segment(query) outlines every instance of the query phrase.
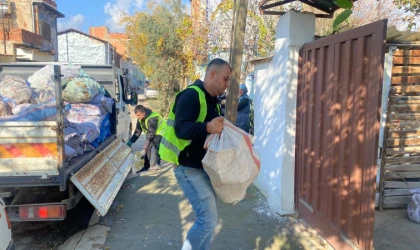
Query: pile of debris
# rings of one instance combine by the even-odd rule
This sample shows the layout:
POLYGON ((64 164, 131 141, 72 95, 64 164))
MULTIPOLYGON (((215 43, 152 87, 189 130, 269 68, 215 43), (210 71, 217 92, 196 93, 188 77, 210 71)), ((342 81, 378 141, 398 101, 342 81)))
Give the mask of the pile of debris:
MULTIPOLYGON (((61 82, 63 90, 62 95, 64 102, 64 123, 65 147, 66 161, 77 155, 81 155, 94 149, 111 134, 110 112, 111 114, 114 101, 109 95, 103 87, 82 70, 80 66, 61 66, 62 77, 61 82)), ((48 65, 36 72, 26 80, 16 76, 6 75, 0 82, 0 122, 15 121, 29 122, 52 121, 56 121, 57 117, 57 108, 55 96, 57 86, 54 81, 54 70, 53 65, 48 65)))

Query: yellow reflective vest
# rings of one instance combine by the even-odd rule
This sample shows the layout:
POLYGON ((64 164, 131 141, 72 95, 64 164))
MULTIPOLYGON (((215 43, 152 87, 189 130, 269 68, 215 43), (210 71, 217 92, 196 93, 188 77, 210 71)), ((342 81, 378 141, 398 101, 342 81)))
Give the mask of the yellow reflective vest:
POLYGON ((143 126, 140 120, 139 119, 140 126, 144 134, 145 132, 145 135, 148 129, 148 123, 149 119, 154 117, 158 117, 158 126, 156 131, 156 135, 162 135, 166 126, 166 124, 164 120, 161 116, 161 115, 155 112, 152 112, 146 119, 144 123, 145 123, 145 127, 143 127, 143 126))
MULTIPOLYGON (((180 139, 176 136, 175 129, 175 122, 174 105, 172 105, 168 118, 166 121, 166 126, 162 136, 162 138, 159 150, 160 157, 165 161, 173 163, 179 165, 178 158, 180 154, 191 142, 191 140, 180 139)), ((187 88, 191 88, 197 91, 199 96, 200 110, 199 115, 196 122, 204 122, 207 115, 207 104, 204 92, 198 87, 192 85, 187 88)), ((220 107, 221 106, 217 105, 218 112, 220 116, 220 107)))

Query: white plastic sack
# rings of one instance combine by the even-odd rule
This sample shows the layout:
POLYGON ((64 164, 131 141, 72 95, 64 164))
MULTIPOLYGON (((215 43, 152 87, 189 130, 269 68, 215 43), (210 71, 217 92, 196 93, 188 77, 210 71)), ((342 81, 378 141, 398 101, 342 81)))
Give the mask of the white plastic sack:
MULTIPOLYGON (((54 89, 55 85, 53 80, 54 74, 54 65, 48 65, 37 71, 31 76, 28 79, 28 81, 31 85, 31 87, 36 88, 40 88, 51 87, 54 89)), ((72 80, 74 78, 79 76, 81 67, 80 66, 66 65, 60 65, 62 77, 61 80, 61 84, 64 85, 68 82, 72 80)))
POLYGON ((223 131, 220 135, 210 135, 207 139, 204 147, 208 150, 202 162, 205 170, 208 174, 211 180, 212 185, 217 195, 226 203, 236 204, 244 198, 248 187, 254 181, 258 174, 260 169, 260 159, 258 154, 252 146, 253 137, 242 130, 236 127, 225 118, 223 131))
POLYGON ((30 87, 37 89, 45 89, 45 88, 54 90, 55 89, 55 85, 54 81, 52 77, 54 76, 50 75, 36 75, 34 74, 28 78, 28 82, 30 83, 30 87))
POLYGON ((413 189, 409 191, 412 193, 413 193, 412 200, 409 204, 407 209, 409 218, 413 221, 419 223, 420 223, 420 189, 413 189))
POLYGON ((55 90, 52 88, 47 87, 45 88, 31 88, 32 92, 31 103, 38 104, 42 104, 47 103, 55 99, 55 90))

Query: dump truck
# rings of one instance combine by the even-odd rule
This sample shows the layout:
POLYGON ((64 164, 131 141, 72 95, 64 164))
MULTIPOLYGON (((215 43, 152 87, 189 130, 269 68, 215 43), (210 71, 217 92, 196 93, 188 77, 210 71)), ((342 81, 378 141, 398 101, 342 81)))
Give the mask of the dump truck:
MULTIPOLYGON (((125 143, 129 138, 132 127, 129 109, 129 105, 137 105, 137 93, 128 93, 125 79, 113 65, 80 65, 82 70, 89 75, 104 88, 115 101, 110 114, 111 134, 92 151, 77 156, 66 162, 65 157, 64 130, 64 102, 62 98, 61 75, 61 68, 62 64, 52 63, 54 68, 55 95, 57 111, 56 120, 32 122, 28 121, 9 121, 0 123, 0 197, 5 201, 8 214, 11 221, 52 221, 65 219, 68 210, 73 209, 83 196, 94 206, 99 214, 105 216, 126 177, 130 171, 135 157, 131 150, 125 143)), ((18 76, 25 80, 38 70, 44 67, 48 63, 11 63, 9 64, 0 64, 0 80, 6 75, 18 76)))

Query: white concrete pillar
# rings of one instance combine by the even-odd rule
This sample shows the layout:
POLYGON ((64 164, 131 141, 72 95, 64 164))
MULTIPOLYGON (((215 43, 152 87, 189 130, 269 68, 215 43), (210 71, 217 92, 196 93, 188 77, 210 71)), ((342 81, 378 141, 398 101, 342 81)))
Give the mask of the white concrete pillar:
POLYGON ((255 183, 261 190, 280 214, 289 214, 294 212, 295 157, 296 110, 297 85, 299 50, 302 45, 313 40, 315 29, 315 16, 311 14, 305 14, 292 11, 281 16, 276 28, 276 36, 275 53, 263 76, 258 75, 256 80, 255 103, 255 140, 254 145, 261 157, 261 171, 255 183))

